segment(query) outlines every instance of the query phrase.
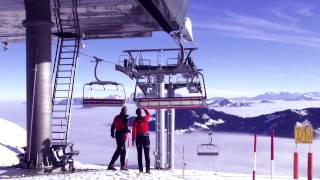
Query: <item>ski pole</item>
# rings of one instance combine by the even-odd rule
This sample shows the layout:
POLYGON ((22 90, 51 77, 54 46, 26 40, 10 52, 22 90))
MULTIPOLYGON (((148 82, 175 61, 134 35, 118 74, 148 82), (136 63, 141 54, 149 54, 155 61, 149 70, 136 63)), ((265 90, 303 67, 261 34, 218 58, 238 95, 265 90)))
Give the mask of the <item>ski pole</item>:
POLYGON ((130 139, 128 136, 127 145, 127 150, 126 157, 126 161, 125 165, 128 170, 128 161, 130 146, 130 139))

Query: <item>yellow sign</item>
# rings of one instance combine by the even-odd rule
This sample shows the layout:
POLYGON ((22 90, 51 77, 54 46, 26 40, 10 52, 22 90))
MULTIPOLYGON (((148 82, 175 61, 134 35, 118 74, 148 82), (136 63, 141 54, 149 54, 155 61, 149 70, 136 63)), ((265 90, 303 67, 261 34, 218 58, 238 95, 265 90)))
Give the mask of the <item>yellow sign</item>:
POLYGON ((312 144, 313 142, 313 130, 312 126, 300 125, 296 126, 295 127, 294 133, 295 139, 295 143, 300 144, 312 144))

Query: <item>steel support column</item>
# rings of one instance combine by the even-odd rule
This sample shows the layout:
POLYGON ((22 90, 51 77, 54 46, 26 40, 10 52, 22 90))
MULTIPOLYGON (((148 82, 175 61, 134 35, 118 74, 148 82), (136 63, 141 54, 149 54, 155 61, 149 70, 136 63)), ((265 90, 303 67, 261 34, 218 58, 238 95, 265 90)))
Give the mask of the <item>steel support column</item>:
POLYGON ((51 21, 50 0, 24 0, 26 13, 26 19, 23 23, 26 28, 26 78, 27 118, 27 145, 26 160, 29 165, 33 167, 40 167, 44 165, 48 165, 48 156, 50 152, 51 140, 51 82, 51 28, 52 24, 51 21))
MULTIPOLYGON (((174 168, 174 141, 175 123, 175 109, 168 109, 167 126, 168 127, 167 132, 167 159, 168 169, 173 170, 174 168)), ((168 97, 175 97, 175 91, 174 87, 170 87, 169 85, 168 92, 168 97)))
MULTIPOLYGON (((166 155, 165 150, 165 120, 164 111, 163 109, 160 109, 156 110, 156 153, 156 157, 155 168, 160 169, 164 169, 165 167, 165 159, 166 155)), ((164 97, 164 77, 162 76, 158 76, 157 79, 157 92, 159 97, 164 97)))

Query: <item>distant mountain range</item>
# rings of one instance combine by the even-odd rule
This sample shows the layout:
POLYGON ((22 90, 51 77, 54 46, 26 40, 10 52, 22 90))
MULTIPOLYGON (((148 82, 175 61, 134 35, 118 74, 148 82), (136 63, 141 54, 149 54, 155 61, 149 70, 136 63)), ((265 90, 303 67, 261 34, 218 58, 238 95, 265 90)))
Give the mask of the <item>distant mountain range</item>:
POLYGON ((254 103, 274 103, 273 101, 279 100, 286 101, 303 101, 301 100, 308 101, 319 101, 320 99, 320 92, 297 93, 282 92, 278 93, 271 92, 267 92, 267 93, 253 97, 245 97, 227 98, 219 97, 211 98, 207 100, 207 104, 211 107, 243 107, 252 105, 254 103))
MULTIPOLYGON (((272 129, 274 127, 276 136, 283 137, 294 137, 294 127, 297 122, 302 122, 307 119, 311 122, 315 129, 320 127, 320 123, 319 119, 320 115, 320 108, 311 108, 300 110, 287 110, 259 116, 246 118, 236 116, 217 111, 212 109, 205 108, 203 109, 177 109, 176 112, 176 125, 175 123, 176 130, 184 130, 188 131, 205 130, 211 130, 223 132, 246 133, 256 133, 262 135, 269 135, 272 129)), ((150 129, 155 130, 155 121, 150 121, 150 129)))
POLYGON ((320 94, 319 92, 315 92, 301 93, 295 93, 283 92, 277 93, 271 92, 267 92, 267 93, 260 95, 257 96, 252 98, 248 98, 248 100, 278 100, 291 101, 308 100, 320 100, 320 94))
POLYGON ((210 101, 210 99, 207 103, 207 105, 213 107, 237 107, 250 106, 251 103, 252 105, 252 102, 238 101, 236 101, 224 98, 216 98, 218 99, 214 99, 210 101))
MULTIPOLYGON (((220 97, 208 98, 207 103, 210 107, 240 107, 249 106, 253 104, 254 103, 274 103, 272 102, 276 100, 291 101, 299 101, 303 100, 310 101, 320 101, 320 92, 295 93, 283 92, 277 93, 271 92, 267 92, 267 93, 253 97, 246 97, 228 98, 220 97)), ((82 98, 78 97, 79 98, 73 98, 73 104, 76 105, 81 105, 82 103, 82 98)), ((131 93, 127 98, 127 103, 133 103, 133 93, 131 93)), ((121 98, 120 96, 116 95, 111 95, 107 97, 109 98, 116 99, 121 98)), ((61 100, 57 103, 61 104, 65 104, 66 103, 66 99, 61 100)), ((144 97, 142 93, 138 93, 137 97, 144 97)), ((181 97, 183 95, 179 94, 176 94, 177 97, 181 97)))

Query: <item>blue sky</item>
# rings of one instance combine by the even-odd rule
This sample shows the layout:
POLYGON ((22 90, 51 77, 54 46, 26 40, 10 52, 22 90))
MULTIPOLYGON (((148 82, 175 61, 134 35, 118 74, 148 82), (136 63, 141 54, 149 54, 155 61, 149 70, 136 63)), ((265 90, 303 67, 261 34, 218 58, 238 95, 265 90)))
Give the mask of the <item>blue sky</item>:
MULTIPOLYGON (((195 55, 195 60, 199 68, 203 69, 210 98, 216 96, 234 97, 239 96, 252 96, 269 91, 278 92, 282 91, 297 92, 318 91, 320 86, 320 25, 319 21, 320 15, 320 1, 276 0, 190 0, 189 13, 193 23, 194 45, 200 49, 195 55)), ((25 98, 25 48, 24 43, 15 43, 6 51, 0 51, 0 86, 1 90, 0 99, 5 100, 16 99, 20 100, 25 98)), ((95 40, 85 41, 86 47, 82 52, 100 57, 116 63, 119 59, 122 49, 176 47, 176 45, 167 34, 159 32, 154 34, 153 38, 136 38, 123 40, 95 40)), ((82 84, 93 79, 93 65, 88 57, 80 56, 79 68, 77 73, 76 88, 75 96, 81 96, 82 84)), ((128 90, 132 92, 135 82, 120 73, 113 70, 113 65, 105 63, 101 67, 101 79, 120 81, 125 84, 128 90)))

